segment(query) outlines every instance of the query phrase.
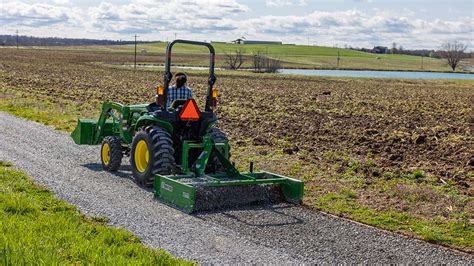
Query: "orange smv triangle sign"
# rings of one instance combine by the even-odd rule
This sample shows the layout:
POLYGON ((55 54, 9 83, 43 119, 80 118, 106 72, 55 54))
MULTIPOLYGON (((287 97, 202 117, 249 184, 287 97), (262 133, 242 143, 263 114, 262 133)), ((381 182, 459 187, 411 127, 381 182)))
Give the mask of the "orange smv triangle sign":
POLYGON ((198 121, 200 118, 200 112, 198 107, 194 99, 193 98, 189 98, 185 103, 181 110, 179 114, 179 116, 181 120, 190 121, 198 121))

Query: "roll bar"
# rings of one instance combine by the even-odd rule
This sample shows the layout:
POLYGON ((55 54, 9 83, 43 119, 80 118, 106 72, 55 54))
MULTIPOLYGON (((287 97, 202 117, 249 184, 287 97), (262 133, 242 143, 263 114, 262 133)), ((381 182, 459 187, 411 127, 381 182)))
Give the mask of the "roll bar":
POLYGON ((178 43, 196 45, 205 46, 209 49, 210 55, 209 74, 208 83, 208 87, 206 100, 205 111, 211 111, 210 107, 212 94, 212 89, 216 79, 214 72, 215 62, 215 51, 212 45, 208 43, 204 42, 185 40, 180 40, 179 39, 168 43, 166 50, 166 54, 165 69, 163 85, 164 89, 163 102, 164 102, 162 108, 165 108, 167 100, 168 90, 169 85, 172 79, 171 66, 171 52, 174 45, 178 43))

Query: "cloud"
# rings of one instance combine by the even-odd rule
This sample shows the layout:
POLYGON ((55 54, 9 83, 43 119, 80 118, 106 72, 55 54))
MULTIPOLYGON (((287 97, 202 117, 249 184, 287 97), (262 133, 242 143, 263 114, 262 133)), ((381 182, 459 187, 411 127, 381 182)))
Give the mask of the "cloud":
POLYGON ((461 34, 472 35, 474 27, 474 19, 465 17, 460 19, 459 21, 444 21, 437 19, 430 23, 423 21, 417 21, 418 26, 419 24, 419 29, 427 33, 440 34, 461 34))
POLYGON ((80 16, 77 9, 63 7, 47 4, 28 4, 21 2, 10 2, 0 4, 0 23, 4 25, 10 23, 14 23, 18 25, 33 26, 40 26, 73 22, 79 18, 80 16))
POLYGON ((156 1, 152 0, 136 1, 126 5, 116 5, 106 2, 102 2, 99 6, 95 7, 89 8, 88 12, 91 18, 93 26, 102 30, 123 33, 132 33, 138 31, 142 33, 150 33, 162 31, 173 30, 192 32, 195 31, 207 31, 232 30, 236 29, 234 21, 231 21, 227 18, 249 10, 247 6, 239 4, 234 0, 210 0, 206 1, 190 0, 156 1))
POLYGON ((52 1, 54 4, 61 5, 66 5, 70 4, 70 1, 68 0, 54 0, 52 1))
POLYGON ((178 0, 163 1, 155 0, 132 0, 132 4, 146 7, 151 10, 158 11, 158 14, 163 14, 167 13, 173 17, 192 18, 221 18, 224 16, 232 16, 249 10, 248 6, 239 3, 235 0, 178 0))
POLYGON ((473 26, 473 19, 465 18, 455 21, 443 21, 438 19, 431 21, 410 18, 387 13, 370 14, 355 9, 345 11, 327 12, 315 11, 303 16, 264 16, 252 19, 241 25, 241 27, 246 27, 246 31, 255 36, 263 35, 269 38, 273 36, 285 36, 287 40, 295 42, 306 43, 309 36, 314 44, 327 45, 337 44, 342 45, 346 44, 354 46, 358 45, 369 47, 373 45, 388 45, 394 41, 403 43, 407 47, 433 47, 434 44, 439 45, 439 39, 453 38, 469 44, 473 26))
POLYGON ((305 0, 266 0, 265 4, 270 7, 276 7, 293 6, 306 6, 307 4, 305 0))
MULTIPOLYGON (((308 43, 308 36, 314 44, 331 46, 335 44, 356 46, 389 45, 394 41, 408 48, 437 47, 441 42, 454 39, 466 43, 470 43, 474 24, 472 17, 455 17, 450 20, 416 18, 416 13, 406 9, 399 13, 384 9, 324 11, 315 10, 301 15, 279 15, 249 16, 250 7, 235 0, 172 0, 168 1, 152 0, 132 0, 124 5, 105 1, 89 7, 79 8, 66 0, 46 0, 51 4, 28 4, 21 2, 10 2, 0 5, 0 22, 3 26, 0 31, 12 33, 18 26, 22 32, 40 33, 40 35, 55 34, 53 30, 60 29, 57 34, 74 34, 78 37, 99 38, 129 38, 134 34, 140 34, 141 38, 151 40, 172 38, 176 32, 182 38, 214 40, 231 40, 243 35, 249 39, 260 39, 281 40, 288 43, 308 43), (54 1, 61 1, 61 5, 51 3, 54 1)), ((285 6, 301 3, 300 0, 267 0, 266 5, 285 6)))

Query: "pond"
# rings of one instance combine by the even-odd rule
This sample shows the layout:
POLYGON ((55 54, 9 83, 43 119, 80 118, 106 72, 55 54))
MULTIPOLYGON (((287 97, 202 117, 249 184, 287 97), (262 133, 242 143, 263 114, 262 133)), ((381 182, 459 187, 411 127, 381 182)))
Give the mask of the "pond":
MULTIPOLYGON (((281 69, 277 72, 280 74, 292 74, 299 75, 322 76, 345 77, 355 77, 378 78, 392 78, 415 79, 467 79, 469 80, 474 79, 474 73, 471 74, 467 73, 455 73, 433 72, 420 72, 398 71, 382 71, 360 70, 325 70, 303 69, 281 69)), ((209 70, 208 67, 198 66, 172 66, 173 69, 209 70)), ((144 68, 162 68, 165 66, 158 64, 137 64, 137 67, 144 68)), ((133 64, 125 64, 126 67, 133 67, 133 64)), ((250 69, 242 69, 239 71, 253 71, 250 69)), ((224 70, 226 69, 216 67, 215 70, 224 70)))
POLYGON ((346 77, 356 77, 379 78, 393 78, 416 79, 474 79, 474 74, 462 73, 452 73, 430 72, 418 72, 396 71, 379 71, 357 70, 322 70, 300 69, 282 69, 278 71, 281 74, 295 74, 300 75, 323 76, 346 77))
MULTIPOLYGON (((202 66, 180 66, 172 65, 171 68, 174 69, 179 69, 198 70, 208 70, 209 68, 210 67, 202 66)), ((163 68, 163 70, 165 66, 160 64, 145 64, 141 63, 136 65, 139 68, 163 68)), ((122 64, 122 66, 130 67, 134 67, 134 65, 132 64, 122 64)), ((217 67, 213 68, 216 70, 225 70, 225 69, 217 67)))

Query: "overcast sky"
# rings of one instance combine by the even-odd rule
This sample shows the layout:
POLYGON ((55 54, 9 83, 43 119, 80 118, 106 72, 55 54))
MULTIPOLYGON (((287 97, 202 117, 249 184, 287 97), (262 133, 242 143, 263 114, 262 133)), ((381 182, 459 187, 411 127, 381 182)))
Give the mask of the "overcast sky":
POLYGON ((430 1, 422 0, 385 1, 379 0, 263 0, 259 1, 241 0, 119 0, 115 1, 71 0, 16 1, 0 0, 0 34, 14 34, 17 28, 21 35, 60 37, 74 37, 131 40, 134 34, 138 34, 140 40, 173 40, 176 34, 178 38, 200 40, 229 41, 244 35, 248 39, 284 41, 284 43, 311 44, 330 46, 337 46, 371 47, 375 45, 391 46, 393 41, 406 48, 439 48, 442 42, 456 40, 469 44, 472 50, 474 14, 473 0, 430 1))

